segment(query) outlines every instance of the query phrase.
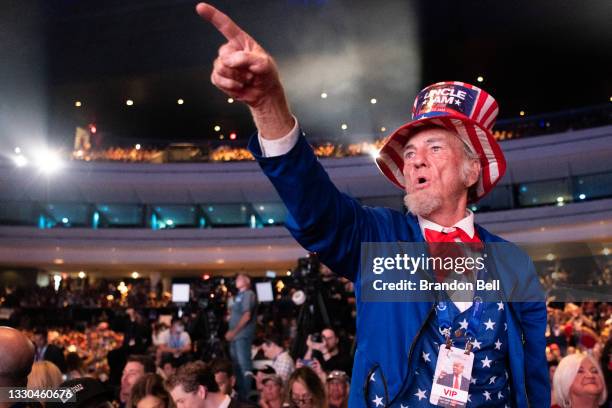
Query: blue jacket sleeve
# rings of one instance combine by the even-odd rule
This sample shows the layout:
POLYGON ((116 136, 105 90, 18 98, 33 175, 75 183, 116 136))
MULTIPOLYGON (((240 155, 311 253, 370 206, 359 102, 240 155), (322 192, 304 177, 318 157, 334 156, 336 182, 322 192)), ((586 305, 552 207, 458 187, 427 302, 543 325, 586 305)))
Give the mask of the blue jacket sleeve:
MULTIPOLYGON (((524 302, 515 303, 518 307, 520 323, 523 331, 524 353, 524 369, 526 380, 526 387, 527 395, 530 406, 537 407, 548 407, 552 404, 550 400, 551 390, 548 366, 545 353, 546 343, 545 335, 547 320, 546 302, 542 301, 524 302)), ((530 258, 528 261, 529 278, 525 284, 531 287, 523 289, 531 293, 542 293, 534 266, 530 258)))
POLYGON ((262 157, 257 135, 252 136, 249 143, 249 149, 253 154, 260 166, 275 188, 286 206, 289 214, 286 223, 286 227, 297 241, 310 252, 316 252, 321 260, 336 273, 355 281, 359 266, 361 242, 370 239, 366 219, 371 216, 356 200, 340 192, 334 185, 314 154, 302 133, 295 146, 285 155, 274 157, 262 157))

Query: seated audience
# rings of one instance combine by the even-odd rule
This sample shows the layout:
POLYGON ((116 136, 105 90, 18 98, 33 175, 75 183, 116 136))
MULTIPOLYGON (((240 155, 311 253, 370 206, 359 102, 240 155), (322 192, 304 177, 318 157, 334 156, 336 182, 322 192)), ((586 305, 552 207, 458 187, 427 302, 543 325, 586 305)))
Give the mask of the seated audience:
POLYGON ((329 408, 348 408, 349 389, 350 388, 348 375, 342 371, 334 370, 327 375, 327 392, 329 403, 329 408))
POLYGON ((262 385, 259 403, 260 408, 281 408, 283 405, 283 380, 277 375, 273 374, 263 375, 261 382, 262 385))
MULTIPOLYGON (((31 372, 28 376, 27 389, 57 389, 63 381, 62 373, 56 365, 49 361, 37 361, 32 366, 31 372)), ((43 401, 39 401, 43 407, 46 405, 43 401)))
POLYGON ((66 370, 66 364, 63 350, 58 346, 48 343, 48 332, 46 328, 36 328, 33 333, 33 341, 36 347, 35 356, 35 361, 50 361, 64 373, 66 370))
POLYGON ((143 376, 133 385, 130 398, 128 405, 129 408, 169 408, 174 406, 170 395, 166 389, 162 377, 156 374, 148 373, 143 376))
POLYGON ((594 358, 588 355, 576 353, 565 357, 560 362, 555 372, 553 380, 553 385, 556 395, 556 402, 560 408, 596 408, 605 402, 607 397, 602 371, 594 358))
POLYGON ((295 408, 299 407, 304 408, 328 408, 327 401, 326 392, 323 384, 319 377, 311 368, 305 366, 295 370, 291 375, 288 381, 287 388, 287 397, 290 407, 295 408))
POLYGON ((156 369, 153 359, 151 357, 144 355, 133 355, 128 357, 127 361, 124 367, 121 379, 121 383, 119 399, 122 405, 127 404, 130 398, 133 386, 146 374, 155 373, 156 369))

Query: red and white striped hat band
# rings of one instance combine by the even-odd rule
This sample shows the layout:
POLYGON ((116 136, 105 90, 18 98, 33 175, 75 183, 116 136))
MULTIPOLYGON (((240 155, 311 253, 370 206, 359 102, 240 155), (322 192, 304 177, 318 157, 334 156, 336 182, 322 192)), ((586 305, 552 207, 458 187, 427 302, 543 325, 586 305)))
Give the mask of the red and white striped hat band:
POLYGON ((498 113, 498 104, 492 96, 475 86, 461 82, 440 82, 427 87, 420 92, 415 100, 412 110, 412 121, 402 126, 389 136, 380 150, 376 163, 384 175, 399 188, 405 190, 403 171, 403 150, 407 142, 419 127, 435 125, 446 128, 454 133, 480 157, 481 173, 475 189, 476 196, 468 197, 469 202, 474 202, 486 195, 504 175, 506 168, 506 162, 500 147, 491 132, 498 113))

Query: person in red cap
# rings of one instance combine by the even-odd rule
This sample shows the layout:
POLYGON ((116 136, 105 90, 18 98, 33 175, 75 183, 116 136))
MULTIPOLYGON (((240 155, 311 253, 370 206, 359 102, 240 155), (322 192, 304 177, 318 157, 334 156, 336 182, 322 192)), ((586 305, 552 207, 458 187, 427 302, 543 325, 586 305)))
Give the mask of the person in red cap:
POLYGON ((211 75, 211 82, 227 95, 248 105, 258 131, 249 141, 249 148, 290 212, 285 225, 299 243, 337 273, 355 282, 357 301, 357 344, 349 400, 350 407, 479 406, 550 407, 550 388, 545 351, 546 308, 543 301, 508 302, 506 298, 487 303, 477 296, 457 300, 444 291, 435 301, 412 301, 405 295, 402 301, 383 301, 364 298, 369 271, 361 265, 363 243, 477 243, 482 247, 498 243, 510 245, 512 256, 504 265, 493 264, 500 278, 513 294, 538 293, 538 286, 533 264, 522 251, 474 223, 474 215, 466 206, 485 196, 504 175, 506 165, 502 151, 491 133, 498 111, 497 102, 487 92, 464 82, 440 82, 427 87, 418 94, 412 109, 412 120, 391 134, 380 151, 377 163, 384 176, 406 193, 407 214, 385 208, 364 207, 338 190, 316 158, 289 107, 274 59, 251 37, 222 12, 203 2, 196 6, 197 13, 216 28, 228 41, 220 47, 211 75), (452 372, 445 364, 452 357, 461 360, 470 386, 446 386, 432 381, 442 372, 452 372))

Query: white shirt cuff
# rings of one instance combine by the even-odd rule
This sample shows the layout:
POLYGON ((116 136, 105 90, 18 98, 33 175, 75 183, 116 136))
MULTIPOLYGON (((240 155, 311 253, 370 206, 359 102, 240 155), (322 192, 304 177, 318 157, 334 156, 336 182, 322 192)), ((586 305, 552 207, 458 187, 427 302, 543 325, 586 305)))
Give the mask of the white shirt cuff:
POLYGON ((277 139, 266 139, 262 137, 260 133, 258 133, 258 139, 261 149, 262 157, 275 157, 283 155, 289 152, 296 144, 299 137, 299 127, 297 119, 294 116, 295 124, 291 131, 286 135, 277 139))

